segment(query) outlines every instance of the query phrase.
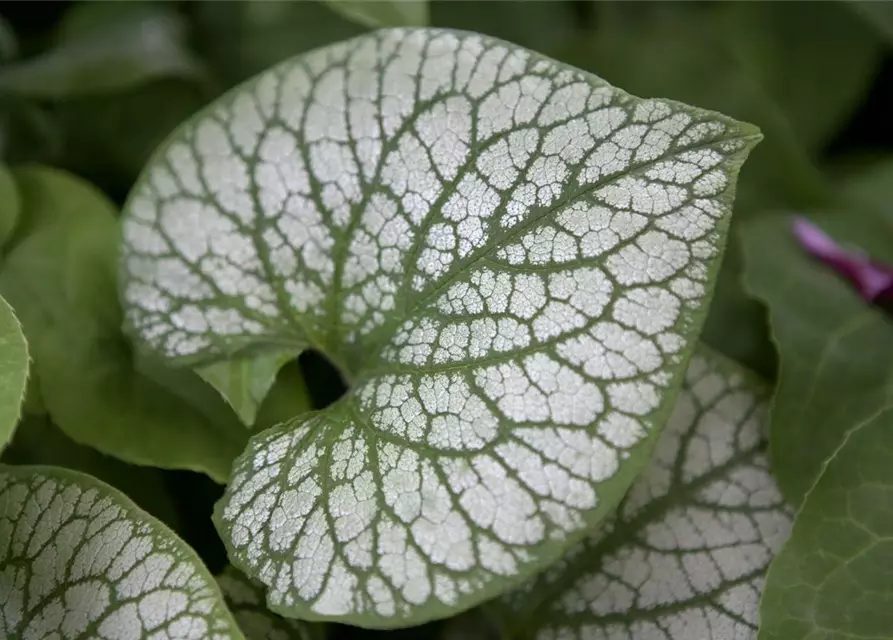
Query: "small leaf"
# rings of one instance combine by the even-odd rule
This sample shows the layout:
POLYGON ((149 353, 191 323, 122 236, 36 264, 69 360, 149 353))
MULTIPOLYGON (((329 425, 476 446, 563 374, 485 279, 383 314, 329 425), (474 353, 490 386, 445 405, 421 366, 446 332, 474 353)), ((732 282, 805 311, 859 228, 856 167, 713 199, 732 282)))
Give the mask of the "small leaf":
POLYGON ((60 640, 86 640, 94 638, 122 638, 150 640, 157 638, 236 640, 243 639, 213 579, 196 554, 170 530, 140 509, 115 489, 81 473, 50 467, 4 467, 0 467, 0 584, 4 585, 4 606, 0 611, 0 636, 10 638, 56 638, 60 640))
MULTIPOLYGON (((814 487, 810 489, 798 514, 790 538, 770 567, 761 608, 760 640, 800 640, 831 637, 836 640, 893 639, 893 585, 889 576, 893 561, 893 408, 887 407, 862 421, 852 420, 853 430, 827 465, 814 487)), ((889 368, 889 360, 882 363, 889 368)))
POLYGON ((19 192, 11 173, 6 167, 0 166, 0 248, 3 248, 12 236, 17 224, 20 214, 21 204, 21 200, 19 192))
MULTIPOLYGON (((233 415, 229 423, 209 420, 196 409, 135 370, 132 350, 121 333, 122 313, 116 299, 115 262, 120 233, 113 206, 101 193, 67 173, 35 167, 14 172, 24 202, 17 241, 10 249, 0 271, 0 291, 16 309, 28 339, 43 401, 54 422, 72 439, 130 463, 197 470, 223 482, 228 477, 233 458, 244 448, 246 435, 233 415)), ((199 384, 206 386, 192 372, 183 372, 199 384)))
MULTIPOLYGON (((790 231, 790 218, 774 216, 746 224, 743 235, 747 287, 768 306, 773 334, 778 346, 780 359, 779 382, 773 404, 770 442, 774 473, 787 499, 797 507, 818 477, 826 460, 839 448, 850 428, 890 408, 893 401, 886 390, 893 386, 893 322, 882 310, 866 303, 848 282, 798 247, 790 231)), ((878 259, 889 262, 893 257, 889 234, 878 222, 878 217, 849 214, 812 216, 812 220, 838 242, 860 247, 878 259)))
POLYGON ((21 326, 13 310, 4 299, 0 296, 0 452, 11 439, 20 416, 25 393, 29 366, 28 346, 23 335, 21 326))
POLYGON ((185 26, 177 13, 163 3, 141 2, 102 2, 95 1, 75 4, 63 21, 56 46, 37 57, 0 68, 0 91, 41 99, 57 99, 127 89, 160 77, 200 78, 203 73, 199 63, 187 49, 185 26))
POLYGON ((326 636, 324 625, 283 618, 268 610, 265 605, 263 590, 249 581, 246 577, 231 566, 227 566, 217 580, 226 602, 247 640, 323 640, 326 636))
POLYGON ((663 425, 699 329, 723 244, 737 171, 760 134, 748 125, 677 103, 634 98, 597 78, 501 41, 469 33, 422 29, 380 31, 285 62, 232 92, 181 128, 159 151, 130 196, 124 214, 123 297, 130 329, 139 341, 178 363, 199 366, 251 350, 312 348, 325 355, 351 385, 349 394, 333 406, 256 435, 238 462, 215 519, 235 566, 267 589, 268 606, 283 615, 377 627, 405 626, 452 614, 504 591, 560 556, 569 544, 614 507, 648 457, 653 438, 663 425))
POLYGON ((649 467, 635 482, 614 518, 525 588, 486 606, 503 625, 505 638, 604 640, 652 639, 657 640, 745 640, 755 638, 762 581, 771 558, 788 536, 792 518, 770 474, 763 440, 767 419, 767 388, 737 365, 703 348, 692 360, 672 416, 657 445, 649 467))
POLYGON ((429 25, 429 9, 427 0, 325 0, 327 6, 347 18, 364 26, 373 28, 384 27, 420 27, 429 25))
MULTIPOLYGON (((237 357, 232 359, 199 367, 196 371, 199 376, 220 392, 223 397, 234 409, 242 422, 249 427, 254 424, 258 409, 276 380, 277 374, 284 364, 298 356, 300 352, 292 350, 268 352, 255 355, 237 357)), ((309 399, 305 399, 306 405, 310 405, 309 399)))

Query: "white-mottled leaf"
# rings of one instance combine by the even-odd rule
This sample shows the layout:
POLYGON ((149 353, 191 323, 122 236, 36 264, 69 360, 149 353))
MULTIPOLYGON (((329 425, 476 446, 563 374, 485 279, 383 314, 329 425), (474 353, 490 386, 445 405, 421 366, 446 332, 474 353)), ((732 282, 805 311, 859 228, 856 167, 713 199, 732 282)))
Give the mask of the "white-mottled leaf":
POLYGON ((322 640, 326 637, 325 625, 283 618, 266 608, 263 589, 254 584, 232 566, 227 566, 217 579, 219 585, 229 608, 233 614, 246 640, 322 640))
POLYGON ((235 566, 266 587, 269 606, 285 615, 371 626, 405 626, 456 612, 503 592, 555 559, 590 526, 612 510, 644 463, 669 410, 704 312, 724 240, 737 170, 760 135, 751 126, 674 102, 636 99, 592 76, 501 41, 460 31, 382 30, 290 60, 245 84, 186 124, 161 148, 129 197, 124 216, 123 294, 130 328, 138 339, 177 362, 195 365, 236 354, 245 348, 315 348, 326 355, 350 383, 350 393, 336 405, 257 435, 237 463, 215 519, 235 566))
POLYGON ((196 554, 168 528, 141 510, 117 490, 85 474, 54 467, 30 466, 1 466, 0 475, 0 637, 14 639, 101 640, 244 640, 215 582, 196 554))
POLYGON ((768 564, 790 533, 792 515, 769 472, 764 439, 767 423, 767 389, 740 367, 704 349, 693 358, 674 411, 657 444, 650 466, 637 480, 614 518, 525 588, 487 605, 506 631, 504 638, 535 638, 543 640, 748 640, 756 638, 760 597, 768 564))
MULTIPOLYGON (((208 364, 196 369, 197 374, 221 393, 223 397, 232 407, 243 423, 248 426, 254 425, 258 409, 275 382, 278 373, 282 366, 299 355, 299 351, 287 350, 266 352, 258 354, 236 357, 225 361, 208 364)), ((296 388, 296 394, 305 390, 296 388)), ((309 398, 307 402, 309 408, 309 398)))
POLYGON ((20 417, 26 389, 29 369, 29 357, 27 343, 20 324, 13 310, 6 300, 0 297, 0 452, 12 438, 13 432, 20 417))

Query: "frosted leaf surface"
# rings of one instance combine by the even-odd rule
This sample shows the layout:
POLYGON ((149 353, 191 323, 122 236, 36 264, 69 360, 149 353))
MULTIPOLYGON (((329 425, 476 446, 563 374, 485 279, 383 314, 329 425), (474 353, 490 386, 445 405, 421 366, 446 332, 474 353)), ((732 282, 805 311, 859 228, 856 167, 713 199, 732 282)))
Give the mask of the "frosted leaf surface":
POLYGON ((369 626, 404 626, 453 613, 503 592, 552 560, 616 504, 647 457, 653 436, 662 425, 700 326, 724 240, 737 171, 760 134, 748 125, 677 103, 634 98, 597 78, 504 42, 465 32, 410 29, 379 31, 290 60, 247 83, 188 122, 161 148, 130 196, 124 220, 123 296, 131 329, 139 339, 170 358, 193 364, 212 361, 246 348, 317 348, 352 380, 350 394, 324 411, 255 436, 239 461, 215 518, 235 566, 266 587, 269 606, 282 614, 369 626))
POLYGON ((654 457, 621 504, 617 515, 534 581, 488 606, 505 627, 506 637, 551 640, 756 640, 759 606, 767 565, 789 535, 793 517, 769 472, 764 440, 768 408, 766 390, 732 363, 704 350, 693 356, 677 405, 655 448, 654 457))
POLYGON ((217 579, 227 605, 235 618, 246 640, 322 640, 326 637, 324 624, 310 623, 281 617, 266 608, 263 589, 251 583, 246 577, 231 566, 227 566, 217 579))
POLYGON ((25 640, 49 638, 60 640, 243 640, 213 579, 195 553, 170 530, 138 508, 121 493, 87 475, 54 467, 0 466, 0 594, 0 637, 25 640))

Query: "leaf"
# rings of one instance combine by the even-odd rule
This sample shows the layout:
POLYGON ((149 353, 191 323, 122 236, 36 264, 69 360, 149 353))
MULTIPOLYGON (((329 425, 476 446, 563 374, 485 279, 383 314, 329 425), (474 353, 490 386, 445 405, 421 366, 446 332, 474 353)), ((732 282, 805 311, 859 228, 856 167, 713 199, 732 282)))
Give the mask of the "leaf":
POLYGON ((139 341, 180 364, 200 365, 253 349, 314 349, 326 356, 352 386, 348 395, 332 406, 257 435, 237 462, 215 520, 236 567, 266 587, 268 605, 282 615, 376 627, 407 626, 457 612, 504 591, 560 556, 569 544, 613 508, 641 468, 666 417, 702 317, 721 250, 737 170, 760 135, 751 126, 676 103, 636 99, 596 78, 501 41, 467 33, 438 30, 385 30, 288 61, 235 91, 183 126, 161 149, 131 194, 124 215, 123 295, 129 328, 139 341))
POLYGON ((385 27, 421 27, 429 25, 429 9, 427 0, 325 0, 325 4, 334 11, 357 23, 370 28, 385 27))
POLYGON ((323 640, 326 636, 324 625, 282 618, 268 610, 265 605, 263 590, 250 582, 247 578, 231 566, 227 566, 216 579, 228 605, 247 640, 323 640))
POLYGON ((767 419, 767 388, 739 366, 703 348, 692 360, 670 421, 662 434, 647 470, 637 479, 614 518, 525 588, 486 606, 504 628, 503 638, 630 640, 722 640, 755 638, 763 579, 770 560, 789 534, 792 518, 769 471, 763 440, 767 419))
POLYGON ((243 638, 225 605, 214 580, 195 553, 160 522, 138 509, 126 496, 107 485, 81 473, 49 467, 0 467, 0 580, 5 590, 5 606, 0 611, 0 636, 12 638, 58 638, 62 640, 97 638, 174 638, 236 640, 243 638))
POLYGON ((25 415, 22 419, 8 448, 4 450, 1 460, 3 464, 53 466, 81 472, 108 484, 126 495, 141 508, 173 529, 178 531, 179 519, 175 504, 165 485, 163 472, 159 469, 129 465, 73 441, 46 417, 25 415))
POLYGON ((0 296, 0 452, 11 439, 20 416, 25 393, 29 366, 28 346, 23 335, 21 326, 13 310, 4 299, 0 296))
POLYGON ((853 0, 844 0, 853 11, 860 16, 878 32, 882 36, 886 39, 889 44, 893 44, 893 7, 889 2, 853 0))
POLYGON ((832 638, 836 640, 893 639, 893 598, 889 570, 893 563, 893 474, 890 463, 893 458, 893 409, 886 407, 862 421, 852 420, 853 428, 826 467, 814 487, 810 489, 797 516, 790 538, 770 567, 760 611, 762 617, 759 640, 795 640, 809 638, 832 638))
MULTIPOLYGON (((253 425, 259 407, 275 382, 277 374, 284 364, 298 356, 299 352, 294 351, 263 352, 253 356, 244 356, 199 367, 196 371, 200 377, 213 386, 234 409, 242 422, 249 427, 253 425)), ((309 407, 309 399, 305 399, 305 403, 309 407)))
MULTIPOLYGON (((73 440, 131 463, 197 470, 225 483, 233 459, 245 446, 244 432, 233 415, 232 424, 214 423, 188 404, 135 370, 132 351, 121 332, 122 314, 116 299, 115 262, 120 233, 113 205, 91 187, 69 174, 45 168, 33 167, 15 172, 23 203, 18 242, 10 248, 0 274, 0 291, 16 309, 28 338, 43 401, 54 422, 73 440)), ((199 383, 196 375, 184 372, 199 383)))
MULTIPOLYGON (((893 384, 893 373, 888 364, 893 361, 893 322, 879 309, 865 303, 846 279, 798 247, 790 230, 790 220, 781 215, 747 224, 742 237, 746 261, 746 286, 768 306, 774 336, 780 355, 779 381, 772 409, 770 447, 774 471, 783 492, 792 505, 799 506, 809 488, 815 483, 826 460, 839 448, 848 430, 891 407, 891 399, 887 391, 893 384)), ((839 243, 859 245, 877 260, 891 261, 891 230, 877 224, 877 218, 851 214, 812 216, 811 220, 839 243)))
POLYGON ((0 166, 0 248, 4 247, 11 237, 15 229, 20 214, 21 204, 21 198, 12 175, 9 170, 5 167, 0 166))
POLYGON ((0 71, 0 91, 40 99, 60 99, 128 89, 161 77, 200 79, 204 71, 187 47, 185 25, 175 11, 162 3, 148 2, 111 3, 94 1, 75 4, 63 20, 55 47, 35 58, 4 66, 0 71))

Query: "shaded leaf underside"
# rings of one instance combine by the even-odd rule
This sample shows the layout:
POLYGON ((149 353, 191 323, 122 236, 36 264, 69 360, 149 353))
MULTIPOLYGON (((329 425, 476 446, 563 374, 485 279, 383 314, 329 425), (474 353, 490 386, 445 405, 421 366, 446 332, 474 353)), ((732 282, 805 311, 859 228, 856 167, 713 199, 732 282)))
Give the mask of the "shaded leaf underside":
POLYGON ((739 367, 705 350, 693 357, 674 410, 645 472, 637 479, 615 517, 523 589, 487 606, 502 623, 508 638, 603 640, 755 639, 763 580, 768 564, 789 533, 792 518, 770 474, 763 440, 767 419, 766 389, 746 376, 739 367))
POLYGON ((163 525, 135 507, 124 495, 84 474, 52 467, 0 466, 0 594, 0 638, 56 638, 62 640, 116 640, 177 638, 184 640, 243 640, 213 579, 192 550, 163 525))
POLYGON ((129 198, 124 225, 123 292, 129 324, 140 339, 172 359, 199 364, 252 348, 318 348, 353 382, 350 394, 325 411, 259 434, 239 460, 216 518, 235 565, 266 586, 269 605, 278 611, 311 619, 332 617, 366 626, 407 625, 454 612, 503 591, 560 554, 573 538, 615 505, 647 457, 650 436, 663 421, 700 324, 725 233, 737 169, 759 136, 754 129, 721 116, 666 101, 636 99, 591 76, 500 41, 466 33, 435 30, 385 30, 310 53, 264 73, 187 123, 162 147, 129 198))

